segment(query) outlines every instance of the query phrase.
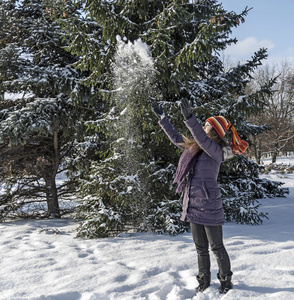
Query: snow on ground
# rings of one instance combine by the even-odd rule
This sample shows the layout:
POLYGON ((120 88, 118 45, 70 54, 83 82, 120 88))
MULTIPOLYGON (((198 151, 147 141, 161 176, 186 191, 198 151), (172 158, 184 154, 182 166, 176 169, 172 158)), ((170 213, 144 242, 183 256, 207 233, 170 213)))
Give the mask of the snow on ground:
POLYGON ((204 293, 194 296, 196 284, 195 276, 197 271, 196 252, 190 232, 174 237, 147 233, 125 234, 119 237, 95 240, 75 238, 75 223, 69 219, 55 220, 42 220, 13 222, 0 224, 0 300, 130 300, 134 299, 159 300, 208 300, 221 299, 226 300, 255 299, 294 300, 294 173, 280 178, 278 174, 265 175, 273 180, 283 181, 290 190, 290 195, 286 198, 262 199, 262 210, 269 212, 269 220, 265 220, 263 225, 256 226, 228 223, 224 224, 224 240, 232 263, 234 289, 221 297, 216 290, 219 285, 216 277, 217 269, 216 262, 212 254, 212 285, 204 293))

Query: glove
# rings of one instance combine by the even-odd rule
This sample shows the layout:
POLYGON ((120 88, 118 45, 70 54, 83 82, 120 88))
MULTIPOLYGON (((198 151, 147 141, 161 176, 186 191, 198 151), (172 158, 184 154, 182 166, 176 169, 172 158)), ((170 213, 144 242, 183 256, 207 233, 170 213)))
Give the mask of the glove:
POLYGON ((183 115, 185 120, 187 120, 192 116, 191 105, 188 99, 186 98, 185 98, 181 100, 181 105, 180 103, 181 111, 182 115, 183 115))
POLYGON ((159 108, 158 106, 155 101, 154 103, 153 101, 152 106, 152 110, 157 117, 158 119, 162 119, 165 115, 163 110, 161 106, 159 108))

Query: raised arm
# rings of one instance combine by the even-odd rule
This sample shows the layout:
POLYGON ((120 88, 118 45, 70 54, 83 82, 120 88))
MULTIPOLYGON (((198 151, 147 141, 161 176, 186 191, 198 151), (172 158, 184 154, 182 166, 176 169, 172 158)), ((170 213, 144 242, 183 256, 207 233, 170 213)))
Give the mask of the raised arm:
POLYGON ((185 124, 191 133, 193 137, 197 143, 209 156, 218 161, 222 161, 222 150, 220 146, 209 138, 206 134, 202 127, 194 115, 192 115, 189 120, 184 121, 185 124))
POLYGON ((181 146, 178 144, 183 142, 183 138, 181 134, 177 131, 165 116, 164 112, 161 106, 158 107, 156 103, 154 102, 152 105, 152 110, 156 116, 159 120, 159 124, 172 143, 181 149, 184 149, 185 148, 181 146))
POLYGON ((222 150, 220 146, 209 138, 196 118, 191 112, 191 107, 190 103, 187 99, 183 99, 181 103, 181 111, 184 117, 184 122, 187 127, 195 140, 197 143, 209 156, 218 161, 222 161, 222 150))
POLYGON ((159 123, 161 127, 164 131, 172 143, 178 147, 179 148, 183 150, 185 148, 182 146, 178 144, 180 143, 184 143, 182 135, 179 133, 169 121, 167 117, 165 117, 159 121, 159 123))

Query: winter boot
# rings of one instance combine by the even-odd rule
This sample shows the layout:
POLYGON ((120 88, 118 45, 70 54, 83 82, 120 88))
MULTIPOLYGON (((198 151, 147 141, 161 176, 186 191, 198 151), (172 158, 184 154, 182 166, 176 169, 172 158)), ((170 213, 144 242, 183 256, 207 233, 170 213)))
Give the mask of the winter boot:
POLYGON ((222 294, 226 294, 229 290, 233 288, 233 285, 231 281, 233 273, 231 271, 225 275, 224 276, 219 273, 218 272, 217 276, 221 284, 221 286, 219 288, 219 293, 222 294))
POLYGON ((200 276, 198 275, 196 276, 197 282, 198 280, 199 285, 196 289, 196 293, 201 292, 202 292, 207 288, 210 286, 211 279, 211 275, 209 272, 208 274, 204 274, 200 276))

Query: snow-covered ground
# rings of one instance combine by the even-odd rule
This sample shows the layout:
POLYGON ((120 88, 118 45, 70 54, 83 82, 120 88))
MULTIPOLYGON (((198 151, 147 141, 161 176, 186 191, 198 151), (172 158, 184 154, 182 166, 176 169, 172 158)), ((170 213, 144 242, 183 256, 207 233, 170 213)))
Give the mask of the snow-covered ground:
MULTIPOLYGON (((185 299, 202 300, 220 299, 217 289, 219 284, 216 277, 217 269, 216 261, 212 255, 212 285, 204 293, 194 296, 196 282, 195 276, 197 271, 196 254, 190 232, 175 237, 143 233, 124 235, 119 237, 95 240, 86 240, 75 237, 75 222, 66 219, 54 220, 23 221, 0 224, 0 300, 120 300, 144 299, 153 300, 181 300, 185 299)), ((226 300, 255 299, 294 300, 294 174, 283 175, 272 174, 264 176, 284 182, 290 189, 290 195, 286 198, 262 199, 262 210, 269 212, 269 220, 265 220, 263 225, 256 226, 228 223, 224 225, 225 244, 232 263, 234 289, 220 298, 226 300)), ((283 161, 294 164, 294 158, 283 161)))

